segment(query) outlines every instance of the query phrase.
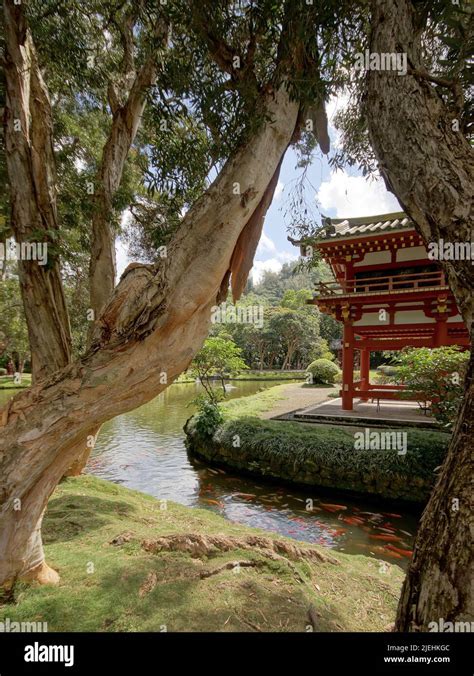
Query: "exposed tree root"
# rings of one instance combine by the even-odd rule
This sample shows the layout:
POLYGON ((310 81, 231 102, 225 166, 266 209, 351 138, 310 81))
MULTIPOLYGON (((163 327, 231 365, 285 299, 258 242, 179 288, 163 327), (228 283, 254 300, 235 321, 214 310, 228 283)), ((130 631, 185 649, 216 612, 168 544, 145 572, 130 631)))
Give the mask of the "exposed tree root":
POLYGON ((139 597, 142 598, 147 594, 151 592, 155 587, 158 581, 157 572, 153 571, 148 574, 148 575, 140 587, 139 592, 139 597))
POLYGON ((109 543, 110 545, 119 546, 123 545, 125 543, 130 542, 134 535, 132 531, 126 531, 124 532, 119 534, 112 539, 109 543))
POLYGON ((256 567, 262 564, 262 562, 245 560, 238 561, 228 562, 212 570, 206 571, 202 571, 199 576, 203 579, 208 578, 215 575, 220 573, 226 570, 233 570, 237 568, 246 567, 256 567))
POLYGON ((312 626, 314 631, 317 631, 318 629, 320 615, 313 604, 311 604, 308 610, 308 615, 311 625, 312 626))
POLYGON ((259 632, 263 632, 263 629, 257 624, 246 618, 244 618, 236 613, 236 616, 239 621, 253 629, 255 631, 259 632))
POLYGON ((156 553, 162 551, 177 551, 188 553, 195 558, 202 558, 208 556, 214 556, 221 552, 225 552, 237 549, 252 550, 275 560, 286 558, 294 561, 309 560, 338 565, 340 563, 335 559, 323 554, 314 548, 302 547, 292 543, 260 536, 229 537, 220 535, 212 536, 205 536, 192 534, 169 535, 153 540, 144 540, 141 545, 147 552, 156 553))

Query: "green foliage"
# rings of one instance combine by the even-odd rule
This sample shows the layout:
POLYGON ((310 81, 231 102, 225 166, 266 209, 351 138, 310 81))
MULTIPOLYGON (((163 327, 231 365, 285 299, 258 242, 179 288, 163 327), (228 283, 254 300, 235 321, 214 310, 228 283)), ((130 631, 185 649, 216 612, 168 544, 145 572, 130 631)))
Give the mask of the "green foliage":
POLYGON ((212 442, 200 443, 199 437, 194 436, 191 428, 189 444, 200 456, 222 462, 231 467, 270 477, 346 490, 376 494, 386 497, 417 501, 426 501, 435 480, 435 468, 442 464, 449 444, 449 434, 424 430, 420 431, 412 428, 399 431, 407 433, 407 455, 398 455, 395 449, 382 449, 356 448, 354 431, 323 425, 303 425, 299 423, 268 421, 249 416, 227 419, 214 435, 212 442), (234 441, 239 438, 239 446, 235 447, 234 441))
POLYGON ((242 357, 252 369, 269 370, 285 367, 285 369, 304 369, 307 364, 317 358, 334 359, 334 354, 330 350, 327 341, 340 337, 341 331, 340 324, 331 318, 321 314, 316 306, 306 303, 314 296, 312 288, 321 274, 319 268, 302 271, 296 263, 283 265, 281 272, 265 272, 261 281, 248 288, 235 308, 253 306, 263 313, 263 325, 252 323, 238 323, 212 324, 211 335, 231 338, 242 349, 242 357))
POLYGON ((216 402, 201 398, 200 400, 196 400, 198 407, 198 411, 193 420, 195 426, 197 431, 201 436, 208 437, 212 437, 218 428, 223 422, 223 415, 219 407, 216 402))
POLYGON ((332 362, 335 358, 333 353, 329 349, 327 341, 320 337, 313 347, 312 352, 313 360, 312 364, 317 360, 327 360, 332 362))
POLYGON ((433 349, 427 348, 408 348, 402 351, 394 360, 398 367, 393 376, 397 383, 405 385, 406 389, 405 396, 418 398, 419 401, 430 401, 432 405, 432 413, 439 422, 450 427, 453 423, 464 392, 464 379, 469 359, 469 351, 462 351, 458 346, 447 346, 433 349))
POLYGON ((226 376, 236 374, 248 368, 241 356, 241 350, 231 339, 214 336, 207 338, 202 347, 192 362, 190 369, 191 374, 199 379, 205 389, 210 401, 214 404, 217 404, 216 393, 211 383, 211 378, 217 376, 220 380, 223 392, 225 396, 225 385, 224 381, 226 376))
POLYGON ((328 359, 321 358, 314 361, 308 366, 306 370, 310 374, 312 384, 334 384, 341 371, 338 366, 328 359))
POLYGON ((9 270, 7 278, 0 282, 0 356, 4 356, 8 360, 12 359, 15 363, 15 370, 21 369, 25 360, 29 358, 29 346, 26 320, 24 316, 22 300, 18 280, 13 271, 13 264, 9 262, 8 266, 9 270))
POLYGON ((396 376, 399 370, 397 366, 393 365, 384 364, 377 367, 377 370, 375 382, 379 384, 397 384, 396 376))
MULTIPOLYGON (((474 36, 474 16, 473 5, 466 0, 453 1, 449 0, 415 0, 411 4, 420 38, 423 66, 427 74, 434 77, 429 84, 445 104, 451 119, 459 120, 459 131, 471 140, 474 122, 472 103, 473 67, 472 63, 472 47, 474 36)), ((341 144, 329 163, 337 169, 346 165, 358 167, 364 175, 375 175, 379 171, 378 162, 371 147, 364 108, 366 73, 351 68, 350 100, 347 106, 335 116, 335 124, 341 133, 341 144)), ((351 42, 352 49, 345 52, 350 62, 356 53, 363 53, 370 45, 370 21, 367 15, 357 36, 352 35, 351 42)))

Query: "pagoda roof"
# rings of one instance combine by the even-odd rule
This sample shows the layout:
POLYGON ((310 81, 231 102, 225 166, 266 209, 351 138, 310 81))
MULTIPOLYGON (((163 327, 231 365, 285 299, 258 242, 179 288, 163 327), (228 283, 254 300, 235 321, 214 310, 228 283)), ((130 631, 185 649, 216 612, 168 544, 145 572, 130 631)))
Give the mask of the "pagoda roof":
POLYGON ((326 224, 312 239, 319 242, 375 234, 380 232, 389 233, 407 230, 415 228, 413 221, 403 212, 396 212, 392 213, 367 217, 330 219, 330 224, 326 224))

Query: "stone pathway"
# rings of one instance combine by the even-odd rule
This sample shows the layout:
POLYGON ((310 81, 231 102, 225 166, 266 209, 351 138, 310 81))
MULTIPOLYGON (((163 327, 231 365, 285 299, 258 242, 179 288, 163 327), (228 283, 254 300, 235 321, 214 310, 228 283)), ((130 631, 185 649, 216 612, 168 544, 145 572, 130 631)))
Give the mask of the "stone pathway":
POLYGON ((291 383, 282 388, 283 399, 277 401, 271 409, 261 414, 262 418, 267 419, 282 415, 286 413, 316 405, 328 399, 329 395, 338 391, 340 386, 333 387, 323 387, 317 388, 303 387, 303 383, 291 383))

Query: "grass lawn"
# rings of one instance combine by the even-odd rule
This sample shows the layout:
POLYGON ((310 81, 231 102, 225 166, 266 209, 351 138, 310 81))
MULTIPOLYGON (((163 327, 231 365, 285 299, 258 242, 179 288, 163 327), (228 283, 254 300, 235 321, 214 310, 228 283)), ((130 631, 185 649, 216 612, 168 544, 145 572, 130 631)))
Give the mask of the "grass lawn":
POLYGON ((286 384, 281 384, 254 394, 222 402, 220 405, 226 419, 233 419, 251 415, 259 416, 258 414, 271 410, 276 402, 283 400, 285 397, 286 384))
POLYGON ((286 380, 292 381, 293 380, 305 380, 307 374, 303 371, 298 371, 266 370, 264 371, 254 370, 241 371, 243 372, 233 377, 232 380, 286 380))
POLYGON ((22 376, 21 383, 19 384, 15 383, 13 376, 0 376, 0 389, 15 389, 26 388, 31 385, 31 373, 24 373, 22 376))
MULTIPOLYGON (((289 371, 273 370, 269 371, 247 370, 228 378, 225 380, 237 381, 241 380, 258 381, 292 381, 305 380, 306 376, 306 373, 301 371, 289 371)), ((195 382, 195 378, 192 378, 187 372, 179 376, 174 382, 176 383, 195 382)))
POLYGON ((314 626, 316 631, 380 631, 394 620, 403 574, 398 566, 385 565, 366 557, 345 555, 234 524, 207 510, 187 508, 168 501, 165 508, 157 499, 89 476, 62 481, 50 500, 44 526, 46 559, 62 576, 58 587, 17 584, 14 598, 0 606, 0 620, 48 622, 48 631, 283 631, 307 631, 307 626, 314 626), (248 547, 248 539, 256 535, 266 538, 248 547), (200 535, 198 545, 194 540, 180 536, 187 534, 200 535), (319 551, 326 560, 317 560, 319 551), (295 557, 293 546, 300 548, 295 557), (194 552, 187 551, 193 542, 194 552))

